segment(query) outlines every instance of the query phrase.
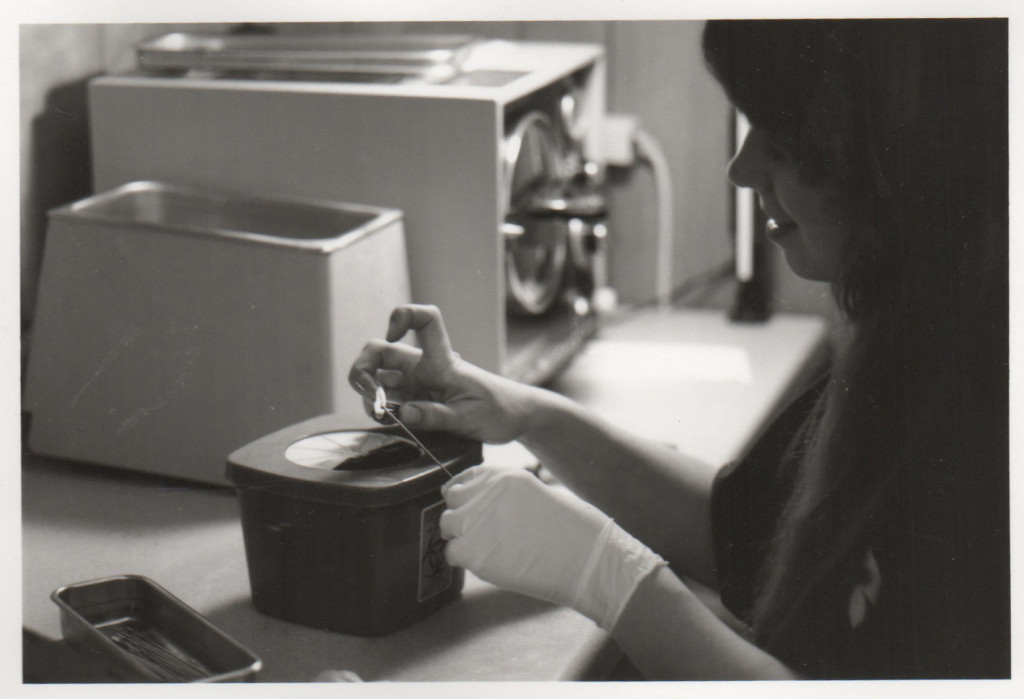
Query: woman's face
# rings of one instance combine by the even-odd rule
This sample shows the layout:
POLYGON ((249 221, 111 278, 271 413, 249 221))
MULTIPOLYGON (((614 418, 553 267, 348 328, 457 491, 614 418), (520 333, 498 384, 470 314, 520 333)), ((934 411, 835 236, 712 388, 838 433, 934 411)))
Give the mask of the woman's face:
POLYGON ((760 128, 754 127, 749 132, 741 148, 729 164, 728 176, 735 186, 753 188, 759 196, 760 205, 769 220, 765 235, 783 250, 788 265, 801 277, 818 281, 835 281, 850 247, 851 240, 864 225, 863 218, 849 201, 845 201, 834 185, 824 184, 809 185, 801 181, 796 161, 773 143, 771 137, 760 128))

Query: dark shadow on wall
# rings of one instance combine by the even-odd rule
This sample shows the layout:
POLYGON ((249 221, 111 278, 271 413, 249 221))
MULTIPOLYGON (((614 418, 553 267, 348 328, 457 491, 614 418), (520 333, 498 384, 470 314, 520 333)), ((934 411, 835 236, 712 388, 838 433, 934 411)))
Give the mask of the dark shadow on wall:
POLYGON ((22 134, 29 149, 30 169, 22 212, 23 222, 21 230, 22 280, 21 318, 23 332, 29 332, 35 305, 36 291, 42 259, 48 210, 92 193, 91 159, 89 144, 87 104, 87 85, 90 78, 85 78, 54 87, 47 96, 43 110, 33 120, 28 134, 22 134))

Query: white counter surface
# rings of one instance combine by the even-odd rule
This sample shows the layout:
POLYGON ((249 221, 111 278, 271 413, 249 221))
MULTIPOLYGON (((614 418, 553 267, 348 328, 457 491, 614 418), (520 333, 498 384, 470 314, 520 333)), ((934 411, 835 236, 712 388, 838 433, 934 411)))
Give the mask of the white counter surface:
MULTIPOLYGON (((23 468, 23 624, 47 636, 60 639, 59 612, 48 596, 59 586, 113 575, 140 574, 155 580, 263 659, 259 682, 309 681, 325 669, 352 670, 368 681, 458 681, 595 679, 606 676, 621 656, 601 630, 577 613, 495 588, 469 575, 461 598, 430 617, 384 638, 360 638, 310 629, 262 615, 251 604, 237 503, 229 490, 194 486, 181 482, 26 456, 23 468)), ((647 313, 609 324, 553 386, 609 418, 654 439, 670 442, 714 463, 724 463, 742 452, 792 386, 820 363, 824 325, 819 319, 779 316, 762 325, 733 325, 720 312, 647 313)), ((485 449, 486 461, 528 464, 531 456, 516 445, 485 449)))

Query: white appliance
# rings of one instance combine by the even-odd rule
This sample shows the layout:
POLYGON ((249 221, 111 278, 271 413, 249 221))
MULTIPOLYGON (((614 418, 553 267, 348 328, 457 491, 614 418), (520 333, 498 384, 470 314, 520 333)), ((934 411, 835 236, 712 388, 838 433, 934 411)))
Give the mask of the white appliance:
MULTIPOLYGON (((595 328, 592 291, 603 283, 603 160, 599 130, 605 107, 604 49, 597 45, 415 37, 388 39, 319 38, 311 43, 279 37, 203 37, 175 35, 139 47, 139 72, 96 78, 88 88, 95 188, 105 190, 134 180, 153 180, 227 189, 257 195, 292 195, 396 208, 404 211, 412 300, 441 307, 455 347, 468 360, 516 379, 542 383, 572 356, 595 328)), ((376 337, 384 334, 387 316, 380 315, 376 337)))

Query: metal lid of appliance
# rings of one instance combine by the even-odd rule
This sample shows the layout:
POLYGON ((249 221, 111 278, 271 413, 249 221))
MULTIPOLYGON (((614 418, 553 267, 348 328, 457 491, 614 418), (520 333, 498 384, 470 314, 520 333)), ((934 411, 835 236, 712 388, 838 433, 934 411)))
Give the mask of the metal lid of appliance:
POLYGON ((456 75, 476 39, 466 35, 265 35, 208 35, 173 33, 151 40, 136 45, 137 62, 140 69, 154 71, 219 71, 320 74, 342 77, 346 75, 387 75, 436 82, 448 80, 456 75))
MULTIPOLYGON (((325 415, 290 426, 255 441, 233 452, 228 458, 226 477, 240 489, 254 489, 295 499, 360 506, 383 506, 403 502, 440 487, 449 478, 443 469, 405 437, 399 427, 368 428, 349 428, 341 424, 339 416, 325 415), (348 458, 361 446, 368 449, 380 449, 348 458), (303 448, 311 455, 308 460, 297 455, 303 448), (338 446, 335 455, 329 445, 333 439, 338 446), (410 447, 402 451, 389 448, 401 447, 404 442, 410 447)), ((457 473, 482 461, 482 446, 478 443, 444 433, 421 432, 416 435, 452 474, 457 473)))

